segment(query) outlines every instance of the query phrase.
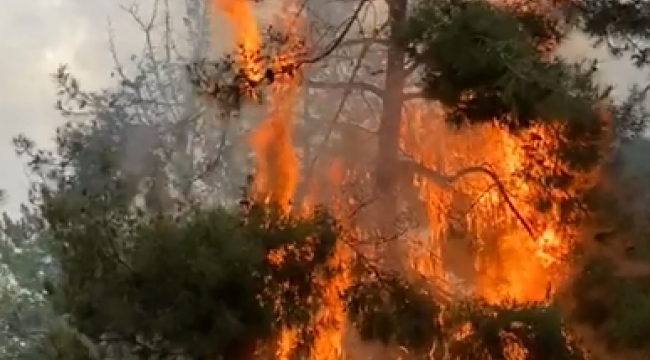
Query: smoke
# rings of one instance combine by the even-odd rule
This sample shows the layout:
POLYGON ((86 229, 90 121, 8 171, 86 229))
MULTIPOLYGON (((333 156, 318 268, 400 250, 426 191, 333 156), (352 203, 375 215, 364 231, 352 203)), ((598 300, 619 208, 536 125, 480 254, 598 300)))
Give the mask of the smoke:
POLYGON ((602 86, 614 86, 612 94, 617 102, 625 99, 629 92, 630 86, 646 81, 643 71, 634 66, 628 58, 616 58, 608 51, 604 44, 594 47, 594 40, 589 38, 584 34, 578 32, 574 32, 563 42, 558 50, 558 54, 570 61, 578 62, 584 60, 589 60, 593 59, 598 60, 599 70, 599 80, 602 86))
POLYGON ((146 174, 150 173, 151 169, 149 169, 154 161, 153 152, 159 144, 159 134, 155 129, 142 124, 136 124, 134 125, 128 125, 127 137, 123 146, 120 158, 120 168, 127 173, 133 176, 140 177, 146 174))
MULTIPOLYGON (((211 196, 236 196, 237 182, 243 179, 242 173, 251 172, 253 167, 238 160, 246 150, 248 134, 242 133, 263 121, 264 113, 259 106, 251 105, 245 107, 240 117, 230 122, 216 119, 209 115, 212 109, 196 99, 188 86, 181 86, 178 92, 173 92, 173 84, 184 83, 179 73, 172 72, 161 84, 154 61, 149 60, 144 71, 149 86, 157 89, 149 99, 167 103, 166 107, 146 105, 142 101, 129 116, 135 122, 126 127, 126 139, 121 143, 120 162, 121 169, 132 174, 141 174, 152 166, 153 152, 161 147, 173 154, 171 166, 177 178, 183 179, 180 189, 190 188, 201 201, 209 201, 210 196, 198 191, 193 183, 196 176, 205 172, 219 174, 203 182, 203 189, 217 190, 211 196), (204 113, 192 126, 180 126, 170 137, 166 131, 199 113, 204 113), (227 141, 230 155, 221 154, 220 140, 225 128, 229 130, 227 141), (214 170, 209 163, 216 156, 221 159, 214 170), (223 184, 235 182, 234 186, 223 184)), ((298 190, 300 202, 326 203, 338 198, 353 198, 359 204, 369 197, 373 184, 358 175, 373 172, 372 164, 377 152, 377 142, 372 140, 378 125, 378 115, 372 111, 380 108, 380 100, 376 97, 363 98, 356 94, 330 90, 325 94, 315 95, 307 85, 296 110, 299 114, 297 143, 302 160, 299 171, 303 188, 298 190), (330 140, 337 145, 326 145, 330 140)), ((570 59, 594 58, 601 59, 601 80, 603 84, 615 84, 617 97, 624 97, 625 91, 639 76, 639 72, 622 60, 613 60, 602 47, 594 49, 586 36, 575 34, 560 48, 560 54, 570 59)), ((217 57, 233 49, 235 37, 224 18, 217 14, 210 14, 213 20, 210 24, 204 21, 207 12, 204 8, 187 21, 211 28, 195 29, 193 34, 216 34, 208 47, 203 48, 188 46, 187 55, 175 60, 195 59, 203 54, 209 57, 217 57)), ((428 135, 437 137, 440 148, 434 158, 441 161, 434 167, 439 170, 448 165, 442 158, 453 158, 452 147, 462 143, 456 139, 471 135, 475 147, 492 139, 467 133, 460 134, 446 127, 428 135)), ((309 70, 307 82, 317 82, 325 79, 329 82, 349 82, 351 60, 332 59, 309 70)), ((326 18, 332 24, 342 23, 349 14, 345 6, 328 9, 317 4, 310 14, 317 23, 326 18)), ((382 65, 382 54, 368 53, 365 64, 372 64, 359 70, 359 77, 375 86, 383 87, 382 76, 372 76, 372 65, 382 65)), ((370 30, 386 20, 386 8, 378 2, 363 18, 361 29, 370 30)), ((455 264, 472 264, 468 253, 448 251, 446 261, 455 264)), ((268 22, 268 16, 276 11, 270 4, 267 8, 257 8, 256 16, 261 23, 268 22)), ((310 29, 328 38, 334 36, 332 30, 314 27, 310 29)), ((420 204, 418 226, 426 222, 428 213, 420 204)), ((415 191, 406 203, 421 204, 421 195, 415 191)), ((375 214, 360 214, 359 223, 369 219, 376 220, 375 214)), ((464 154, 484 155, 481 151, 462 149, 464 154)), ((351 51, 351 57, 358 56, 361 50, 351 51)), ((163 54, 150 54, 159 60, 163 54)), ((465 167, 465 162, 454 164, 465 167)), ((197 37, 196 44, 203 43, 197 37)), ((427 234, 435 230, 427 228, 427 234)))

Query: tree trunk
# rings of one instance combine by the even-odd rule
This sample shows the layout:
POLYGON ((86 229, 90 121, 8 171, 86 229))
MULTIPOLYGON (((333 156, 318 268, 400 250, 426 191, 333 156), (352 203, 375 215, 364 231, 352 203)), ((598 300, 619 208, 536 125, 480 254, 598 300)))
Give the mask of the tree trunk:
MULTIPOLYGON (((381 229, 394 232, 398 210, 398 182, 400 126, 403 102, 403 94, 406 74, 405 67, 405 52, 397 45, 398 37, 406 21, 408 0, 392 0, 387 1, 389 8, 389 20, 391 45, 388 50, 386 68, 385 89, 378 138, 378 155, 376 171, 376 187, 379 197, 379 214, 380 224, 389 228, 381 229)), ((385 259, 389 265, 399 259, 385 259)), ((392 237, 394 234, 384 232, 385 236, 392 237)))

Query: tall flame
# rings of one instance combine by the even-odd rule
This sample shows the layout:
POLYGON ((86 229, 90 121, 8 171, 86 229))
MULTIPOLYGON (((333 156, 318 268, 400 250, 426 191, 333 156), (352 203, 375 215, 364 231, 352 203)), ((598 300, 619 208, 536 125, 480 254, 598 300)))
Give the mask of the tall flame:
POLYGON ((261 39, 257 21, 250 0, 212 0, 213 10, 224 14, 236 35, 235 41, 240 48, 238 52, 238 60, 248 77, 253 80, 260 80, 263 76, 263 64, 260 58, 261 39))
MULTIPOLYGON (((268 119, 256 130, 251 139, 251 144, 256 156, 256 166, 255 189, 256 195, 264 200, 280 204, 285 212, 290 211, 290 204, 297 182, 297 162, 293 147, 293 113, 298 85, 296 79, 289 77, 279 77, 272 85, 270 97, 270 113, 268 119)), ((276 57, 270 65, 266 63, 261 51, 261 38, 250 0, 214 0, 214 4, 228 19, 236 35, 236 41, 239 47, 238 61, 246 76, 255 82, 262 79, 268 65, 272 71, 296 60, 286 56, 276 57)), ((296 329, 284 329, 279 336, 276 357, 279 360, 289 359, 295 347, 296 337, 296 329)), ((285 29, 290 34, 296 35, 296 22, 292 27, 285 29)), ((280 19, 281 25, 285 19, 280 19)))
MULTIPOLYGON (((445 125, 444 120, 431 106, 422 104, 410 108, 404 115, 405 121, 402 130, 402 151, 420 164, 441 174, 454 174, 472 167, 487 167, 498 175, 508 194, 503 194, 494 185, 493 180, 480 173, 459 178, 452 184, 441 179, 437 182, 429 177, 416 176, 413 183, 419 188, 428 221, 427 233, 414 243, 416 256, 412 256, 413 270, 436 280, 439 288, 447 288, 447 269, 443 268, 441 249, 446 241, 460 242, 465 240, 448 237, 448 231, 460 222, 472 232, 461 236, 471 237, 477 252, 475 268, 476 276, 474 293, 491 302, 498 303, 507 298, 519 301, 541 301, 550 294, 560 280, 551 269, 559 264, 559 258, 570 249, 566 240, 561 238, 561 225, 553 213, 542 216, 531 206, 537 194, 517 174, 526 160, 520 149, 526 140, 526 136, 514 136, 504 129, 491 125, 462 130, 451 130, 445 125), (525 229, 510 208, 505 206, 504 196, 508 196, 524 219, 532 224, 536 232, 534 239, 525 229), (451 217, 455 207, 460 207, 465 216, 462 220, 451 217)), ((540 146, 553 147, 553 143, 548 135, 540 146)), ((542 133, 544 129, 534 129, 530 132, 542 133)))
MULTIPOLYGON (((315 334, 314 343, 311 350, 311 356, 313 360, 341 360, 343 338, 345 333, 346 315, 345 304, 341 296, 350 284, 349 251, 343 244, 339 242, 333 256, 327 265, 331 268, 338 269, 335 277, 320 273, 316 281, 322 281, 326 289, 322 301, 323 305, 319 310, 314 321, 313 328, 315 334)), ((326 180, 333 188, 345 181, 345 174, 340 162, 335 161, 330 166, 329 176, 326 180)), ((345 223, 344 211, 346 204, 339 198, 330 204, 331 210, 345 225, 351 225, 345 223)))
MULTIPOLYGON (((408 243, 407 255, 413 274, 429 278, 447 296, 454 291, 449 274, 460 271, 444 252, 453 243, 466 243, 472 248, 467 257, 474 261, 470 276, 474 293, 495 304, 509 298, 519 301, 543 301, 561 281, 562 256, 570 250, 569 235, 554 211, 542 215, 532 205, 538 194, 517 174, 529 161, 522 149, 536 138, 536 146, 552 150, 557 145, 542 126, 516 136, 495 125, 486 125, 460 130, 451 130, 435 105, 411 102, 403 115, 400 150, 414 162, 440 177, 415 175, 410 186, 416 189, 415 199, 400 199, 420 209, 426 225, 408 243), (495 186, 493 179, 478 171, 459 178, 446 176, 478 167, 487 168, 501 180, 501 186, 495 186), (533 227, 533 234, 522 228, 521 217, 533 227), (520 216, 514 214, 505 197, 513 203, 520 216), (460 227, 464 232, 452 231, 460 227)), ((294 146, 295 107, 299 100, 299 79, 278 72, 268 95, 268 116, 250 137, 250 145, 255 154, 255 192, 260 199, 280 204, 285 212, 298 211, 309 214, 315 202, 324 202, 351 234, 356 230, 345 214, 357 204, 356 200, 346 199, 339 190, 346 184, 354 182, 363 183, 370 176, 363 166, 352 169, 343 165, 349 154, 330 154, 322 166, 329 169, 329 176, 309 180, 305 201, 295 208, 291 205, 299 178, 299 163, 294 146)), ((237 61, 248 77, 254 80, 262 79, 266 70, 274 71, 296 64, 295 48, 303 46, 300 41, 302 23, 293 10, 293 0, 284 0, 281 13, 274 21, 288 37, 279 54, 266 61, 260 56, 261 35, 249 0, 212 0, 215 8, 226 16, 233 28, 239 48, 237 61)), ((350 249, 340 246, 328 266, 344 269, 337 278, 316 275, 315 282, 327 281, 327 291, 321 300, 323 304, 312 325, 316 340, 310 352, 313 360, 335 360, 340 358, 346 319, 344 305, 340 295, 350 283, 350 249)), ((295 348, 296 329, 287 329, 280 335, 276 356, 280 360, 288 359, 295 348)))

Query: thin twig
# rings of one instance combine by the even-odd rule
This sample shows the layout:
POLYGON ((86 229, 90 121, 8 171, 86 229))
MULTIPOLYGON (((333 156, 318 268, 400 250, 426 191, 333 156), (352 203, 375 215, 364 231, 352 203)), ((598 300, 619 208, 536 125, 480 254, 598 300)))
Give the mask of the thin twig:
MULTIPOLYGON (((319 147, 319 149, 315 154, 321 154, 329 141, 337 124, 339 121, 341 114, 348 99, 352 93, 352 88, 346 88, 342 98, 328 127, 324 138, 319 147)), ((372 43, 367 41, 364 45, 357 59, 356 63, 348 80, 348 84, 353 84, 358 73, 361 68, 362 63, 369 51, 372 43)), ((305 177, 309 181, 313 174, 319 156, 317 155, 312 160, 307 170, 305 177)))

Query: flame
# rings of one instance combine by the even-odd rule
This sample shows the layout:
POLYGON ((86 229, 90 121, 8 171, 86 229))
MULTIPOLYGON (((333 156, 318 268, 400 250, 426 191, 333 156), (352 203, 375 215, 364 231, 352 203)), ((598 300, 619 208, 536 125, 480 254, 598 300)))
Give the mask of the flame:
MULTIPOLYGON (((292 115, 298 87, 297 79, 289 77, 280 77, 272 85, 270 97, 270 113, 268 119, 256 130, 251 139, 251 144, 256 156, 256 175, 255 190, 257 196, 281 205, 285 213, 290 210, 290 204, 297 182, 297 162, 293 147, 292 115)), ((261 54, 261 38, 250 0, 215 0, 214 4, 229 20, 237 36, 235 40, 239 46, 238 61, 245 74, 250 80, 259 81, 264 77, 265 66, 271 65, 274 70, 296 60, 286 56, 281 56, 274 59, 272 64, 266 64, 261 54)), ((279 335, 276 357, 279 360, 289 359, 296 344, 296 329, 283 329, 279 335)), ((287 29, 290 36, 295 34, 296 28, 295 24, 287 29)), ((285 19, 280 18, 280 26, 285 19)))
MULTIPOLYGON (((346 315, 346 305, 341 296, 349 286, 351 281, 349 268, 350 256, 349 250, 340 242, 335 250, 334 255, 326 265, 330 268, 339 269, 334 277, 322 274, 315 280, 327 289, 322 299, 323 304, 316 316, 313 326, 315 340, 311 350, 311 357, 315 360, 336 360, 341 359, 343 338, 345 334, 347 316, 346 315)), ((331 164, 327 181, 332 185, 344 183, 345 175, 340 162, 336 161, 331 164)), ((344 213, 345 205, 340 198, 331 203, 331 212, 345 224, 344 213)))
POLYGON ((269 104, 271 110, 268 119, 256 130, 251 139, 251 144, 256 156, 256 181, 258 181, 257 191, 268 200, 282 205, 288 212, 298 179, 298 164, 293 144, 293 135, 294 107, 297 101, 297 94, 299 87, 299 79, 294 76, 286 75, 279 70, 295 64, 298 60, 292 55, 292 50, 300 47, 300 20, 292 9, 293 4, 288 0, 282 6, 286 11, 276 18, 278 25, 288 35, 288 41, 282 45, 287 49, 273 59, 271 67, 278 75, 272 85, 269 104))
MULTIPOLYGON (((418 235, 411 243, 410 256, 411 267, 419 275, 434 279, 439 290, 449 291, 446 280, 447 276, 442 265, 442 250, 440 241, 444 235, 446 220, 446 213, 443 209, 448 208, 452 200, 449 193, 438 188, 437 184, 415 175, 413 185, 419 189, 419 198, 424 206, 427 224, 427 231, 418 235)), ((418 107, 404 113, 404 117, 408 120, 402 124, 410 124, 411 128, 401 127, 401 149, 415 161, 429 168, 442 168, 440 152, 435 150, 441 150, 440 146, 444 146, 444 139, 434 147, 429 147, 430 143, 427 134, 429 130, 440 130, 435 128, 437 124, 424 120, 424 107, 418 107)))
MULTIPOLYGON (((449 130, 437 110, 426 104, 419 104, 405 111, 401 147, 403 152, 418 163, 441 174, 454 174, 465 169, 481 166, 496 173, 518 211, 537 230, 534 239, 525 229, 509 208, 505 206, 504 196, 494 185, 491 179, 479 173, 461 178, 450 185, 441 180, 437 182, 427 177, 415 176, 412 183, 420 189, 419 194, 424 206, 427 220, 426 234, 410 245, 417 250, 411 251, 412 268, 417 273, 434 279, 442 290, 448 290, 448 270, 443 265, 441 250, 445 241, 464 241, 447 236, 448 230, 459 222, 473 231, 467 235, 478 246, 475 265, 476 277, 474 293, 495 304, 509 298, 520 302, 545 300, 562 282, 557 270, 561 257, 570 250, 570 241, 557 216, 553 213, 541 215, 532 205, 538 193, 516 174, 526 163, 526 158, 521 149, 533 134, 541 135, 545 130, 537 127, 526 134, 515 136, 495 125, 489 125, 461 130, 449 130), (464 210, 465 218, 461 220, 449 217, 456 206, 464 210)), ((550 136, 542 137, 542 146, 549 148, 554 146, 550 136)))
POLYGON ((260 80, 263 76, 263 64, 260 57, 261 39, 257 21, 250 0, 212 0, 213 10, 224 14, 236 35, 235 43, 239 46, 238 53, 238 61, 247 76, 252 80, 260 80))
MULTIPOLYGON (((217 0, 216 5, 228 18, 238 34, 236 41, 240 44, 238 61, 248 77, 254 80, 262 79, 265 65, 277 74, 271 86, 268 104, 270 111, 268 117, 255 131, 250 140, 250 144, 255 154, 255 191, 258 197, 266 201, 280 204, 285 212, 289 212, 298 179, 298 163, 293 144, 293 135, 294 107, 298 100, 299 79, 293 76, 285 76, 281 70, 290 67, 298 61, 294 56, 303 45, 300 41, 300 19, 292 10, 295 5, 289 0, 283 2, 283 13, 276 17, 275 21, 288 37, 288 41, 283 44, 285 48, 267 64, 260 60, 260 36, 249 0, 217 0)), ((316 276, 315 282, 326 288, 321 307, 312 325, 314 334, 314 343, 310 352, 312 359, 325 360, 339 359, 346 318, 345 305, 340 295, 349 284, 349 274, 347 270, 349 258, 347 249, 339 245, 334 255, 326 266, 340 268, 339 275, 333 278, 327 274, 316 276)), ((280 360, 289 359, 297 346, 297 333, 295 329, 284 329, 280 334, 276 349, 276 359, 280 360)), ((332 165, 330 184, 338 184, 342 181, 343 173, 339 163, 332 165)), ((302 213, 309 214, 313 211, 308 201, 302 204, 302 213)), ((341 208, 332 203, 332 211, 342 213, 341 208)), ((312 190, 316 189, 317 184, 313 183, 312 190)), ((277 262, 283 261, 278 257, 277 262)))
MULTIPOLYGON (((456 263, 445 254, 445 248, 464 241, 473 246, 468 256, 473 264, 473 293, 495 304, 510 298, 520 302, 545 300, 562 284, 565 267, 561 259, 569 252, 574 234, 561 221, 556 209, 543 214, 533 206, 540 194, 522 178, 520 171, 525 168, 534 173, 544 171, 545 163, 529 169, 530 160, 524 149, 529 145, 550 151, 558 145, 549 127, 537 127, 518 135, 492 124, 459 130, 448 127, 439 108, 432 104, 412 102, 403 112, 400 149, 413 162, 441 176, 437 177, 416 175, 406 187, 416 188, 415 199, 401 199, 410 207, 420 209, 425 225, 410 238, 405 253, 413 275, 431 279, 436 289, 448 296, 455 291, 449 279, 456 263), (492 179, 477 171, 457 179, 448 176, 476 167, 488 169, 499 177, 502 187, 497 187, 492 179), (533 235, 524 229, 518 216, 507 206, 506 197, 513 203, 518 212, 533 229, 533 235), (451 229, 462 228, 464 232, 452 234, 451 229)), ((295 207, 291 205, 299 178, 299 163, 294 144, 295 107, 299 100, 300 79, 278 73, 268 95, 269 115, 250 138, 250 145, 255 154, 255 192, 260 199, 280 204, 285 212, 296 211, 308 216, 312 213, 314 204, 323 202, 341 222, 348 237, 363 237, 361 233, 347 216, 360 200, 343 196, 343 188, 354 183, 366 186, 371 172, 357 163, 344 163, 348 158, 347 149, 339 149, 342 153, 331 152, 319 167, 329 169, 327 175, 305 180, 307 193, 302 202, 295 207)), ((261 36, 249 0, 213 0, 216 9, 225 14, 237 34, 235 39, 240 46, 237 61, 250 79, 262 79, 265 70, 287 69, 298 61, 295 49, 303 47, 300 38, 303 23, 293 10, 295 5, 291 0, 283 1, 281 14, 274 21, 288 36, 288 42, 268 61, 261 61, 261 36)), ((350 248, 340 245, 327 266, 343 270, 334 278, 318 273, 314 281, 326 287, 321 306, 312 325, 315 341, 310 352, 313 360, 334 360, 340 358, 346 329, 346 314, 341 294, 351 283, 349 264, 352 256, 350 248)), ((296 347, 296 329, 285 329, 278 339, 276 359, 288 359, 296 347)), ((356 152, 360 143, 355 140, 347 140, 356 152)), ((590 175, 579 186, 588 186, 590 175)))

